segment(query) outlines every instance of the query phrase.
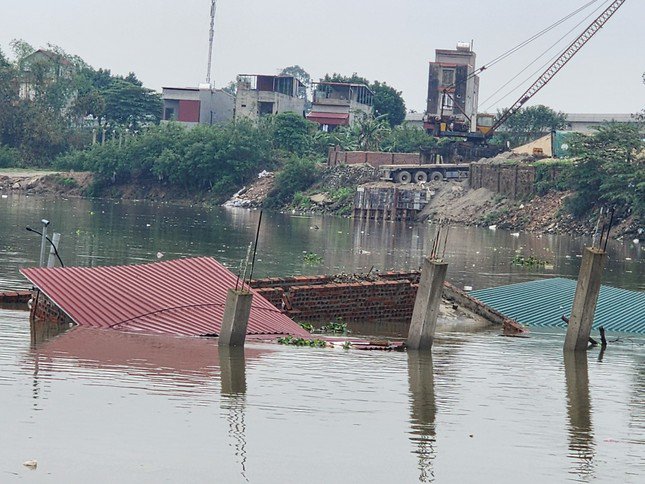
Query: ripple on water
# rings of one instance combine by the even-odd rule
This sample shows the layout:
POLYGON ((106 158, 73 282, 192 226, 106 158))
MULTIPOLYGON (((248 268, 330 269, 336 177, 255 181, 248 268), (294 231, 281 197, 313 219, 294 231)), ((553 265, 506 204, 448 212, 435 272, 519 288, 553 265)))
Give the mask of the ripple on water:
MULTIPOLYGON (((509 482, 509 476, 526 478, 527 465, 542 483, 566 480, 610 482, 617 476, 628 481, 643 471, 644 394, 643 347, 641 343, 610 346, 600 363, 594 350, 584 360, 568 361, 561 352, 563 334, 556 331, 535 332, 527 339, 498 337, 497 331, 440 334, 431 354, 371 352, 286 347, 250 342, 242 353, 218 349, 215 340, 142 335, 78 328, 31 346, 27 312, 0 310, 0 404, 12 416, 8 431, 21 437, 9 449, 0 441, 0 455, 11 455, 18 463, 33 443, 54 450, 66 435, 77 440, 76 427, 104 437, 105 443, 87 439, 85 447, 97 454, 119 442, 124 454, 119 456, 122 482, 151 481, 139 466, 167 470, 168 478, 180 479, 174 468, 189 460, 194 471, 219 472, 226 482, 248 475, 251 482, 262 481, 260 470, 271 470, 270 483, 290 480, 280 466, 288 458, 289 475, 317 475, 361 482, 451 480, 470 482, 485 476, 492 481, 509 482), (316 458, 295 458, 313 452, 316 458), (63 435, 56 422, 66 423, 63 435), (361 466, 355 465, 359 449, 361 466), (207 456, 218 455, 216 464, 207 456)), ((80 454, 74 471, 52 464, 53 450, 46 450, 54 477, 75 477, 93 465, 80 454)))

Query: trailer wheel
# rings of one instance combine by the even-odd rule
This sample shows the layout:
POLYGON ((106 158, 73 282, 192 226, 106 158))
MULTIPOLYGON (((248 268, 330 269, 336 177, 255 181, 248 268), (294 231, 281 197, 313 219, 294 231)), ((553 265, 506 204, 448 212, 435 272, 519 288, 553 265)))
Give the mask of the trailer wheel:
POLYGON ((428 178, 427 173, 424 171, 416 171, 414 174, 414 179, 416 183, 423 183, 427 182, 428 178))
POLYGON ((437 171, 436 171, 432 173, 431 176, 432 181, 442 181, 443 179, 444 178, 442 173, 437 171))
POLYGON ((407 170, 402 170, 397 174, 396 179, 399 183, 404 183, 402 184, 410 183, 412 179, 410 172, 406 171, 407 170))

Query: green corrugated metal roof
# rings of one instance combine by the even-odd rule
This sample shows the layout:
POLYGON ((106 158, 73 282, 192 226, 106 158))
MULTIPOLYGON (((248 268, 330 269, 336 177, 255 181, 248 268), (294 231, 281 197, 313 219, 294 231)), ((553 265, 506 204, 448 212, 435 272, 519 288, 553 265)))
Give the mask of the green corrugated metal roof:
MULTIPOLYGON (((566 327, 566 323, 561 320, 562 315, 569 316, 573 302, 577 281, 561 278, 552 278, 473 291, 471 295, 510 318, 514 319, 523 324, 531 326, 566 327)), ((645 292, 630 291, 602 285, 600 292, 593 325, 594 330, 602 325, 608 331, 645 333, 645 292)))

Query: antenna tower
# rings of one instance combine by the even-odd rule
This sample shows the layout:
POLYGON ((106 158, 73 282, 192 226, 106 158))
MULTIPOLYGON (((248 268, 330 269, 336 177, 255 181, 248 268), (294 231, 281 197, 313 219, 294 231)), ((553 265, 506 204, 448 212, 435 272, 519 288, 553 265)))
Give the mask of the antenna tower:
POLYGON ((214 25, 216 9, 216 0, 211 0, 210 20, 209 41, 208 62, 207 69, 206 82, 211 85, 211 77, 212 55, 214 35, 214 25))

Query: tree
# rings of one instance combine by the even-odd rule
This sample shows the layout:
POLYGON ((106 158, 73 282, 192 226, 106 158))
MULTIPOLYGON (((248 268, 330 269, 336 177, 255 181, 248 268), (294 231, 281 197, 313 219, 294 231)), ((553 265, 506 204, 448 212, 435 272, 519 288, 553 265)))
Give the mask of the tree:
POLYGON ((311 87, 311 77, 308 72, 304 70, 301 66, 297 65, 287 67, 283 68, 280 74, 283 75, 291 75, 297 79, 307 88, 311 87))
POLYGON ((298 96, 305 100, 305 110, 307 111, 311 109, 311 101, 310 103, 308 92, 311 86, 311 76, 301 66, 297 65, 287 67, 283 68, 280 74, 283 75, 290 75, 294 77, 299 80, 302 84, 298 91, 298 96))
POLYGON ((639 156, 645 146, 637 125, 611 123, 599 127, 593 136, 578 134, 571 142, 572 153, 576 160, 569 177, 569 183, 576 192, 567 202, 568 207, 575 216, 583 216, 595 207, 610 205, 617 209, 619 215, 630 211, 642 219, 645 215, 645 164, 639 156))
POLYGON ((11 142, 13 128, 16 117, 16 105, 18 101, 18 96, 15 84, 16 71, 0 49, 0 141, 0 145, 4 144, 9 145, 11 142))
POLYGON ((405 103, 401 95, 402 93, 389 86, 384 82, 375 81, 370 87, 374 94, 373 103, 374 113, 377 117, 384 115, 392 127, 402 124, 405 119, 406 111, 405 103))
POLYGON ((303 155, 311 149, 312 138, 311 136, 313 124, 302 117, 302 116, 292 112, 286 112, 275 115, 273 121, 273 139, 276 147, 299 155, 303 155))
POLYGON ((226 86, 222 88, 222 91, 226 92, 234 96, 236 95, 237 91, 237 83, 234 81, 230 81, 226 86))
POLYGON ((159 94, 149 89, 144 88, 123 79, 116 78, 109 87, 102 92, 105 102, 105 116, 108 122, 112 122, 121 126, 127 127, 133 130, 137 130, 142 124, 153 123, 158 123, 161 117, 163 104, 159 94))
POLYGON ((393 127, 400 124, 404 121, 406 112, 405 103, 400 92, 389 86, 384 82, 375 81, 371 83, 366 78, 362 77, 355 73, 350 76, 346 76, 335 73, 331 75, 326 74, 323 80, 326 82, 332 82, 362 84, 366 85, 374 93, 373 102, 374 116, 379 117, 385 115, 387 122, 393 127))
MULTIPOLYGON (((645 122, 645 109, 642 109, 641 111, 633 115, 633 116, 637 121, 641 122, 645 122)), ((644 74, 643 72, 642 77, 643 84, 645 84, 645 72, 644 74)))
MULTIPOLYGON (((546 106, 542 105, 538 105, 520 109, 507 120, 496 133, 496 142, 502 142, 509 141, 512 147, 519 146, 535 140, 554 130, 566 128, 567 123, 566 114, 561 112, 557 112, 546 106)), ((506 110, 502 110, 497 113, 498 119, 506 110)))

